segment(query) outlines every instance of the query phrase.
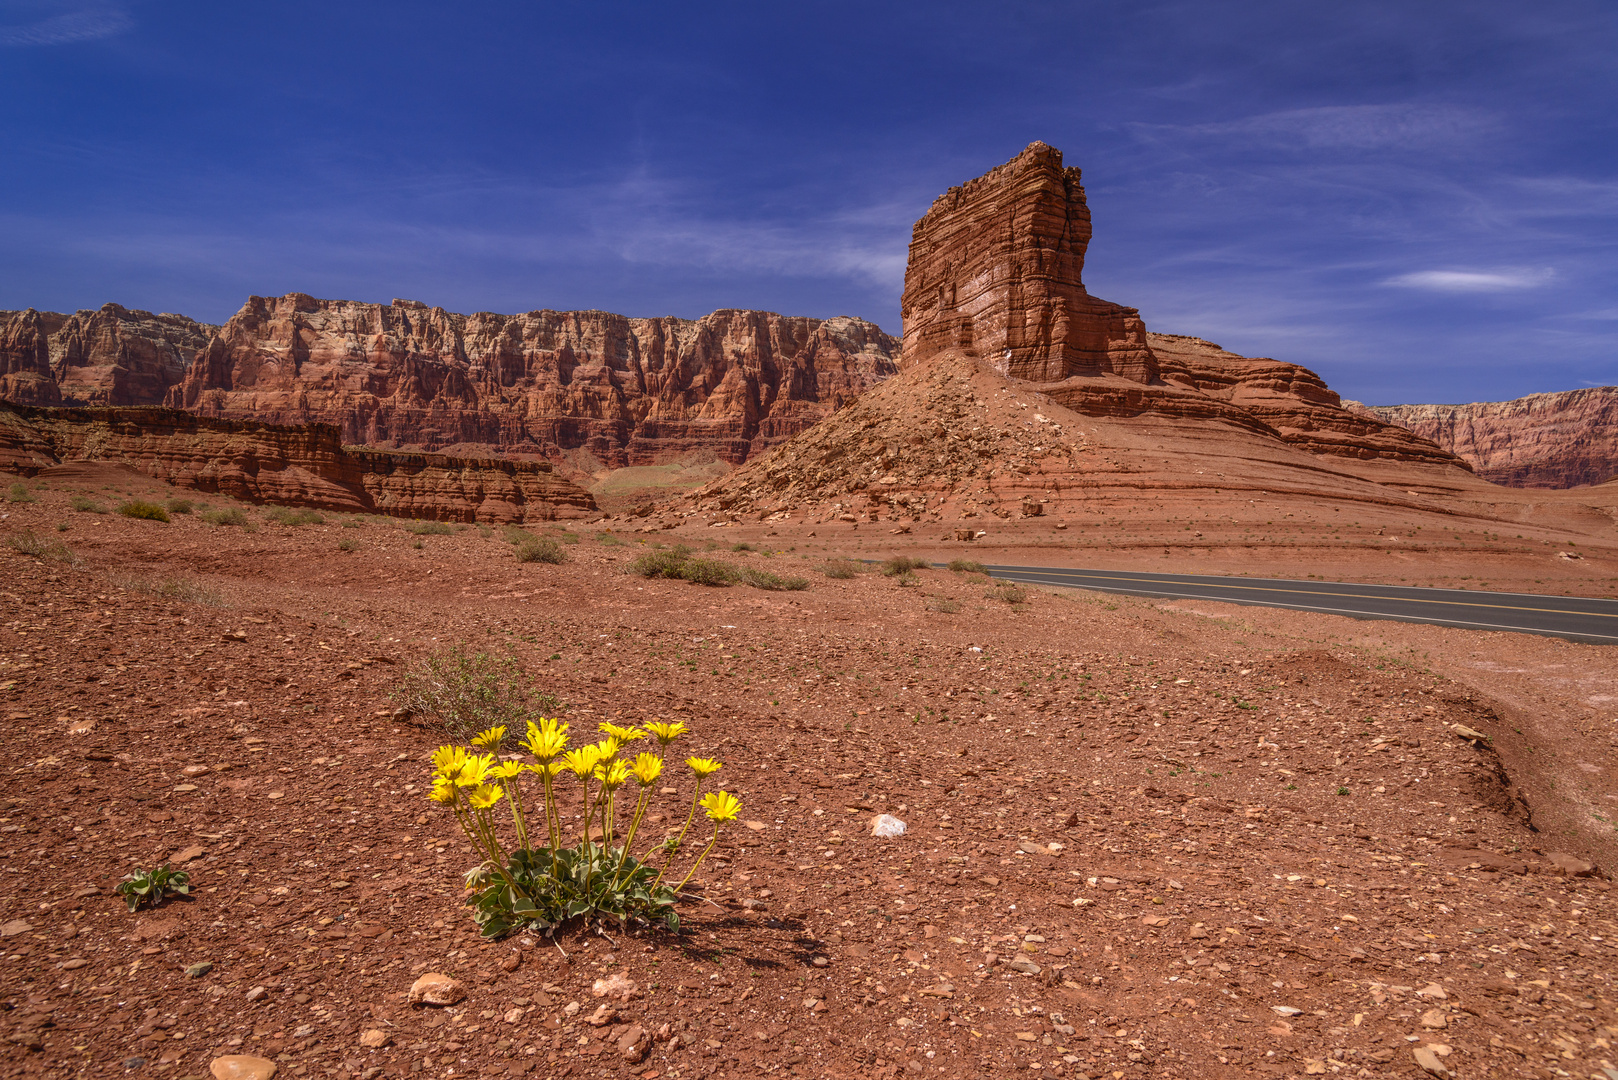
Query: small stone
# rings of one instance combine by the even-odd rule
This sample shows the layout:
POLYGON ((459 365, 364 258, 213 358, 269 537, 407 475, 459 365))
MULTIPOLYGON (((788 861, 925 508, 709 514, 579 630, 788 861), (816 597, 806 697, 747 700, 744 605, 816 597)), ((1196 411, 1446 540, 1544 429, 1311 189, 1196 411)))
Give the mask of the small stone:
POLYGON ((210 1065, 210 1073, 218 1080, 270 1080, 277 1072, 276 1062, 264 1058, 246 1055, 228 1055, 213 1059, 210 1065))
POLYGON ((76 970, 89 965, 89 960, 82 958, 71 958, 63 963, 61 966, 63 970, 76 970))
POLYGON ((245 996, 248 1002, 256 1002, 265 998, 268 993, 267 989, 263 986, 255 986, 248 991, 245 996))
POLYGON ((1590 877, 1596 873, 1596 866, 1590 862, 1565 852, 1549 852, 1546 857, 1553 869, 1553 873, 1559 876, 1572 877, 1590 877))
POLYGON ((520 1007, 514 1007, 506 1012, 503 1017, 504 1022, 510 1024, 518 1023, 522 1018, 524 1010, 520 1007))
POLYGON ((633 1024, 618 1039, 617 1048, 622 1059, 631 1063, 638 1063, 645 1058, 650 1048, 651 1040, 641 1025, 633 1024))
POLYGON ((872 820, 871 835, 879 837, 896 837, 904 834, 907 828, 906 824, 896 817, 886 814, 879 814, 872 820))
POLYGON ((1416 991, 1417 997, 1428 997, 1440 1000, 1447 1000, 1447 993, 1442 986, 1436 983, 1430 983, 1421 990, 1416 991))
POLYGON ((509 973, 517 970, 521 963, 521 953, 517 951, 513 950, 502 960, 500 965, 503 970, 509 973))
POLYGON ((200 978, 212 971, 214 965, 210 962, 201 962, 186 967, 185 972, 186 976, 193 979, 200 978))
POLYGON ((1414 1060, 1419 1067, 1430 1074, 1440 1077, 1446 1077, 1451 1074, 1432 1049, 1426 1046, 1419 1046, 1412 1049, 1414 1060))
POLYGON ((361 1046, 369 1048, 379 1048, 387 1046, 391 1040, 391 1035, 380 1029, 367 1029, 362 1033, 359 1040, 361 1046))
POLYGON ((408 991, 407 1000, 409 1004, 423 1004, 440 1007, 453 1005, 466 998, 466 989, 462 983, 442 973, 426 973, 416 980, 408 991))
POLYGON ((592 987, 592 994, 597 997, 627 1002, 639 995, 639 985, 625 975, 615 973, 603 979, 596 979, 592 987))
POLYGON ((246 632, 242 630, 230 630, 221 634, 222 640, 234 642, 244 642, 248 640, 248 636, 246 632))
POLYGON ((585 1019, 585 1022, 594 1027, 600 1027, 608 1025, 615 1021, 617 1017, 617 1010, 604 1003, 599 1006, 595 1012, 585 1019))
POLYGON ((278 791, 272 791, 267 794, 266 798, 273 800, 278 800, 284 797, 284 792, 278 791))
POLYGON ((1326 1065, 1323 1059, 1307 1059, 1305 1065, 1305 1073, 1311 1075, 1320 1075, 1326 1073, 1326 1065))
POLYGON ((190 777, 198 777, 206 774, 211 771, 207 765, 195 764, 184 767, 181 771, 183 776, 190 777))
POLYGON ((1447 1028, 1447 1017, 1443 1011, 1438 1009, 1431 1009, 1421 1015, 1420 1022, 1423 1028, 1435 1030, 1447 1028))
POLYGON ((1037 975, 1043 970, 1040 965, 1025 957, 1020 956, 1013 959, 1006 966, 1013 970, 1030 974, 1037 975))
POLYGON ((177 851, 170 857, 169 862, 174 865, 178 866, 201 857, 206 854, 206 850, 202 846, 194 845, 177 851))
POLYGON ((753 820, 746 820, 741 823, 748 829, 755 832, 764 831, 767 827, 765 822, 753 820))
POLYGON ((28 932, 34 928, 24 919, 15 919, 0 925, 0 937, 11 937, 28 932))
POLYGON ((1271 1010, 1284 1017, 1293 1017, 1301 1014, 1303 1010, 1296 1007, 1288 1006, 1273 1006, 1271 1010))
POLYGON ((1188 937, 1194 939, 1207 939, 1208 933, 1203 923, 1197 923, 1192 926, 1188 932, 1188 937))
POLYGON ((823 955, 817 955, 813 957, 812 962, 814 966, 823 968, 829 966, 829 959, 823 955))

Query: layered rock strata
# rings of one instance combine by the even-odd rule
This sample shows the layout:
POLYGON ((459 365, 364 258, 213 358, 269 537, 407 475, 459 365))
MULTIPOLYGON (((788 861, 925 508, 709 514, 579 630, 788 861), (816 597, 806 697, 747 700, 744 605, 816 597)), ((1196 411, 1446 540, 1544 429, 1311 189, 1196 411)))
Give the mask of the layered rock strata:
POLYGON ((110 303, 95 311, 85 310, 71 315, 34 311, 0 311, 0 398, 21 404, 114 406, 161 404, 217 328, 182 316, 127 309, 110 303))
POLYGON ((374 451, 344 447, 337 427, 319 424, 290 427, 251 421, 223 420, 160 407, 108 408, 50 408, 15 406, 0 409, 0 467, 30 476, 62 463, 84 461, 121 463, 171 485, 252 501, 450 521, 506 523, 576 518, 597 510, 589 493, 555 474, 549 463, 374 451))
POLYGON ((1434 404, 1367 406, 1353 401, 1347 405, 1367 416, 1408 429, 1468 461, 1479 475, 1501 485, 1534 488, 1567 488, 1602 483, 1618 475, 1618 387, 1607 386, 1553 393, 1536 394, 1508 401, 1450 405, 1434 404))
POLYGON ((810 426, 894 371, 898 343, 872 324, 851 317, 823 320, 726 309, 694 321, 670 318, 635 319, 597 311, 459 315, 405 300, 383 305, 321 300, 296 293, 276 299, 252 298, 209 342, 167 401, 207 416, 248 417, 279 423, 324 422, 339 427, 348 442, 443 448, 479 447, 510 454, 585 449, 610 467, 656 463, 690 451, 709 450, 733 464, 810 426))

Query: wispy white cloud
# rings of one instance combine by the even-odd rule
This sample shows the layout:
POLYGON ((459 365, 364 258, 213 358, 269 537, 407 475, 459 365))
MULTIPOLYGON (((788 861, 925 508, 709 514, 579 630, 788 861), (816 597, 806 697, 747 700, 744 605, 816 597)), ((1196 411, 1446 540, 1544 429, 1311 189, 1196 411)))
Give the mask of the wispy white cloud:
POLYGON ((1455 293, 1498 292, 1534 288, 1550 283, 1557 276, 1552 269, 1515 268, 1489 271, 1463 270, 1431 270, 1406 273, 1385 279, 1382 284, 1389 286, 1455 293))
POLYGON ((103 39, 123 33, 134 27, 134 21, 125 11, 113 8, 95 8, 62 14, 27 24, 15 26, 0 26, 0 47, 31 47, 57 45, 103 39))
POLYGON ((1331 149, 1362 150, 1406 148, 1430 149, 1435 146, 1468 142, 1492 130, 1497 124, 1488 113, 1453 105, 1402 104, 1327 106, 1279 111, 1228 121, 1191 125, 1132 125, 1138 134, 1156 138, 1173 137, 1207 138, 1312 150, 1331 149))

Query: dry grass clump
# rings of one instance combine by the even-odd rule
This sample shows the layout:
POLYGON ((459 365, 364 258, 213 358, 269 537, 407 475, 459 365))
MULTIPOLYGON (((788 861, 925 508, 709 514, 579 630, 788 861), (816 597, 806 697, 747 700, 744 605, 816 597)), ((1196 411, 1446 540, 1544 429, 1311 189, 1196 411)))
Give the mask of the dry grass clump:
POLYGON ((434 535, 451 535, 456 532, 455 528, 447 523, 435 521, 420 521, 410 524, 407 531, 417 536, 434 535))
POLYGON ((560 565, 570 561, 570 556, 558 541, 551 537, 536 537, 532 536, 516 544, 516 559, 522 563, 537 562, 560 565))
POLYGON ((854 578, 864 570, 863 565, 851 559, 842 558, 827 561, 820 568, 821 573, 828 578, 843 580, 854 578))
POLYGON ((137 576, 121 576, 113 579, 113 584, 125 590, 168 600, 201 604, 213 607, 228 607, 229 603, 224 594, 192 579, 178 578, 154 580, 137 576))
POLYGON ((796 591, 808 588, 808 581, 802 578, 784 577, 752 567, 739 567, 719 560, 694 557, 689 548, 682 545, 671 549, 648 552, 638 557, 627 566, 626 572, 650 578, 664 578, 684 580, 703 585, 724 587, 738 582, 769 591, 796 591))
POLYGON ((228 507, 223 509, 213 510, 204 510, 197 515, 198 519, 209 525, 218 526, 246 526, 249 522, 241 509, 234 507, 228 507))
POLYGON ((195 507, 194 502, 188 498, 172 497, 165 502, 166 510, 171 514, 180 515, 192 513, 195 507))
POLYGON ((905 556, 894 556, 883 563, 880 570, 884 576, 899 577, 915 570, 922 570, 929 569, 930 565, 927 560, 915 557, 905 556))
POLYGON ((295 510, 283 507, 270 507, 263 510, 263 515, 266 520, 285 526, 299 526, 309 524, 325 524, 326 520, 324 516, 315 511, 306 509, 295 510))
POLYGON ((86 495, 79 494, 72 497, 70 501, 70 506, 74 511, 101 514, 108 513, 107 508, 86 495))
POLYGON ((950 571, 958 573, 965 573, 988 574, 983 564, 970 559, 958 558, 950 561, 947 567, 950 571))
POLYGON ((6 543, 10 548, 24 555, 40 559, 67 563, 75 566, 79 559, 67 546, 59 541, 38 536, 29 530, 8 536, 6 543))
POLYGON ((997 581, 993 588, 984 594, 985 598, 1000 600, 1012 605, 1020 605, 1026 603, 1029 599, 1027 590, 1022 586, 1012 581, 997 581))
POLYGON ((137 499, 131 499, 120 505, 117 509, 121 515, 134 519, 151 520, 166 523, 170 521, 169 514, 162 505, 137 499))

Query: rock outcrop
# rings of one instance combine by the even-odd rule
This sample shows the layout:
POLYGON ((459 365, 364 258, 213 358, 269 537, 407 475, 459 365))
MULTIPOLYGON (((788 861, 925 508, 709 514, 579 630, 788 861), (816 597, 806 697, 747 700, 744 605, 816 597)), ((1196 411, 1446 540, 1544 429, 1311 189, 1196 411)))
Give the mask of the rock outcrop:
POLYGON ((909 367, 949 353, 977 359, 1002 376, 1034 384, 1055 401, 1084 415, 1122 417, 1155 415, 1170 421, 1209 421, 1282 441, 1311 453, 1455 465, 1459 459, 1409 431, 1348 410, 1315 373, 1284 361, 1245 358, 1201 339, 1148 333, 1138 311, 1092 297, 1082 283, 1083 262, 1093 228, 1078 168, 1063 168, 1061 152, 1038 141, 1005 164, 940 196, 914 227, 903 300, 904 332, 901 363, 909 367))
POLYGON ((1533 488, 1567 488, 1602 483, 1618 475, 1618 387, 1607 386, 1553 393, 1536 394, 1508 401, 1450 405, 1432 404, 1369 406, 1350 401, 1347 406, 1369 417, 1407 429, 1468 461, 1481 477, 1503 485, 1533 488))
POLYGON ((862 319, 788 317, 756 311, 721 310, 695 321, 670 318, 635 319, 599 311, 459 315, 406 300, 384 305, 322 300, 295 293, 278 299, 253 298, 212 338, 167 401, 206 416, 251 418, 283 424, 317 422, 335 424, 349 443, 537 454, 583 448, 611 467, 652 464, 692 451, 710 450, 732 464, 809 427, 895 370, 898 342, 862 319))
POLYGON ((113 406, 162 404, 170 388, 180 381, 186 370, 218 328, 181 316, 126 309, 110 303, 95 311, 86 310, 70 315, 32 310, 0 312, 0 398, 19 404, 113 406))
POLYGON ((0 408, 0 468, 30 476, 59 464, 83 461, 120 463, 175 486, 222 494, 250 501, 448 521, 510 523, 580 517, 597 510, 589 493, 555 474, 549 463, 388 452, 346 448, 336 427, 320 424, 291 427, 249 421, 217 419, 159 407, 105 408, 53 408, 16 406, 0 408))

